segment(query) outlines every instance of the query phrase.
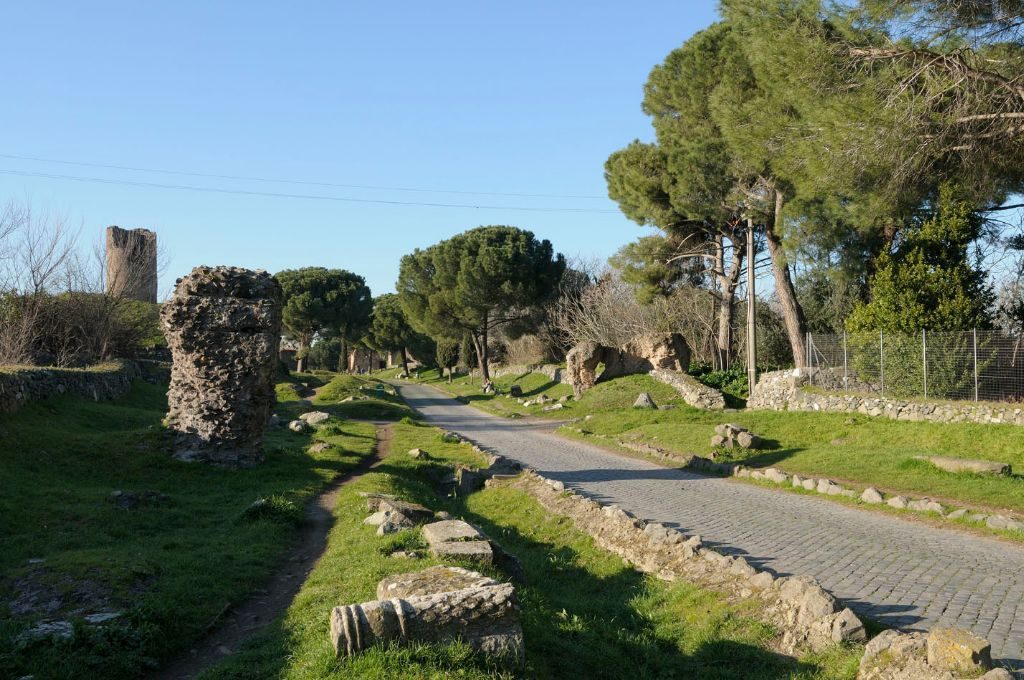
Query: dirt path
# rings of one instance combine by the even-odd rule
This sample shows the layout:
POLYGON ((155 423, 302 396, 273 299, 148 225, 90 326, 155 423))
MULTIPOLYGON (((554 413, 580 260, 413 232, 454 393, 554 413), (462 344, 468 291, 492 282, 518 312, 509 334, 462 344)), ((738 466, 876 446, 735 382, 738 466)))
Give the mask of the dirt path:
POLYGON ((192 678, 208 667, 234 651, 245 641, 271 622, 282 616, 309 575, 319 562, 326 548, 328 534, 334 523, 333 512, 341 487, 381 463, 389 454, 392 435, 392 425, 387 423, 374 423, 377 427, 375 451, 350 472, 336 479, 327 490, 312 500, 307 507, 306 518, 298 538, 281 559, 281 563, 263 588, 256 591, 253 596, 235 606, 228 606, 208 625, 209 633, 190 650, 150 676, 155 680, 183 680, 192 678))

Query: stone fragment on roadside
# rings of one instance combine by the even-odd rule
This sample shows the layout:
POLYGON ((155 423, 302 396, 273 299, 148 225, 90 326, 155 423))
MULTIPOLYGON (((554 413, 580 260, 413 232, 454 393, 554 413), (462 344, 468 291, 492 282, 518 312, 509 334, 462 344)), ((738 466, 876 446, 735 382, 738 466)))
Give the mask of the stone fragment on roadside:
POLYGON ((422 505, 394 498, 381 498, 378 504, 378 510, 400 514, 416 522, 426 521, 434 516, 434 512, 422 505))
POLYGON ((312 411, 301 414, 297 417, 301 420, 312 426, 321 425, 331 418, 330 414, 322 411, 312 411))
POLYGON ((288 429, 296 433, 303 433, 308 431, 312 428, 309 424, 302 420, 293 420, 288 423, 288 429))
POLYGON ((940 514, 943 514, 945 509, 942 505, 937 502, 927 498, 910 501, 907 504, 907 508, 919 512, 928 512, 940 514))
POLYGON ((774 468, 768 468, 764 470, 765 478, 777 484, 782 484, 789 481, 789 475, 781 471, 774 468))
POLYGON ((646 409, 656 409, 656 405, 650 394, 646 392, 641 392, 633 404, 633 408, 646 409))
POLYGON ((411 597, 471 588, 500 585, 498 581, 477 572, 458 567, 438 565, 420 571, 389 576, 380 581, 376 590, 377 599, 384 600, 397 598, 406 599, 411 597))
POLYGON ((1008 475, 1012 474, 1011 464, 985 460, 977 460, 940 456, 922 456, 917 458, 927 461, 937 468, 952 473, 966 473, 984 475, 1008 475))
POLYGON ((737 447, 745 449, 756 449, 761 448, 762 444, 761 438, 747 429, 739 425, 732 423, 725 423, 714 427, 715 434, 710 441, 713 448, 733 448, 737 447))
POLYGON ((803 481, 802 486, 805 490, 812 491, 816 490, 817 482, 814 478, 810 478, 803 481))
POLYGON ((992 529, 1003 530, 1024 531, 1024 522, 1018 521, 1008 517, 1000 515, 993 515, 986 518, 985 522, 988 527, 992 529))
POLYGON ((478 530, 462 520, 444 520, 425 525, 422 530, 423 537, 428 544, 430 551, 435 557, 442 558, 446 557, 468 559, 487 565, 493 564, 494 556, 490 544, 478 530))
POLYGON ((523 660, 523 640, 519 609, 512 584, 500 584, 425 595, 368 602, 360 604, 335 607, 330 614, 330 640, 337 656, 349 656, 375 644, 421 642, 432 643, 462 640, 479 653, 513 664, 521 664, 523 660))
POLYGON ((969 513, 968 509, 960 508, 962 509, 955 510, 947 514, 945 518, 954 520, 964 518, 969 513))
POLYGON ((564 403, 556 403, 551 405, 550 405, 543 408, 542 411, 546 412, 550 412, 564 409, 565 407, 564 403))
POLYGON ((445 443, 462 443, 462 438, 458 435, 452 432, 447 431, 442 433, 441 440, 445 443))
POLYGON ((427 452, 419 448, 413 448, 408 451, 408 456, 414 459, 426 459, 428 456, 427 452))
POLYGON ((317 441, 308 448, 311 453, 321 453, 330 449, 332 445, 324 441, 317 441))
POLYGON ((906 509, 908 506, 908 499, 902 496, 898 495, 889 499, 886 503, 887 505, 896 509, 906 509))
POLYGON ((863 642, 867 639, 865 627, 858 617, 847 607, 833 620, 831 636, 833 641, 837 643, 850 642, 863 642))
POLYGON ((860 497, 863 502, 869 504, 880 504, 884 502, 884 497, 878 490, 873 487, 869 487, 864 490, 860 497))
POLYGON ((988 641, 962 629, 936 628, 929 633, 927 640, 927 664, 941 671, 973 674, 992 668, 991 647, 988 641))

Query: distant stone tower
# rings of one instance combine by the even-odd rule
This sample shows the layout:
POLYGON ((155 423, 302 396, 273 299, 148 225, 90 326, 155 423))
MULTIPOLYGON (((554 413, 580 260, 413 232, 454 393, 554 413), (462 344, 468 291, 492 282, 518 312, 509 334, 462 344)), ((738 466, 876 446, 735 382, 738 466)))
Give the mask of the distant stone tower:
POLYGON ((126 230, 114 225, 106 229, 106 259, 107 293, 114 296, 154 303, 157 303, 157 240, 155 232, 145 229, 126 230))

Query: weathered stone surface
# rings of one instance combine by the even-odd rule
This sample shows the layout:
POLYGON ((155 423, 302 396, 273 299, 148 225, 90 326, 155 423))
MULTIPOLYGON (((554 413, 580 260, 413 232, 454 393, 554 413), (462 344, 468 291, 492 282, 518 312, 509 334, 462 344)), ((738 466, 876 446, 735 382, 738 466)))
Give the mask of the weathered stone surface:
POLYGON ((45 639, 62 640, 71 640, 74 636, 74 628, 72 623, 68 621, 41 621, 31 628, 19 634, 14 640, 19 644, 28 644, 45 639))
POLYGON ((620 352, 623 374, 644 373, 656 370, 665 370, 683 373, 689 369, 691 354, 688 344, 680 333, 659 333, 639 336, 623 346, 620 352))
POLYGON ((757 409, 858 413, 863 415, 909 421, 999 423, 1024 425, 1024 407, 1016 403, 956 402, 938 403, 881 397, 878 393, 878 386, 857 383, 851 378, 844 379, 840 370, 838 375, 830 369, 820 369, 809 372, 802 370, 798 376, 793 369, 762 374, 748 401, 748 408, 757 409), (811 383, 817 389, 810 391, 802 388, 811 383))
POLYGON ((725 400, 721 391, 706 385, 682 371, 677 371, 657 368, 648 372, 651 377, 674 388, 682 397, 685 402, 691 406, 708 410, 723 410, 725 406, 725 400))
POLYGON ((356 605, 337 607, 332 610, 330 620, 330 639, 337 655, 351 655, 374 644, 394 642, 401 644, 408 642, 446 642, 460 638, 480 653, 505 659, 514 663, 521 663, 523 656, 522 628, 514 588, 511 584, 500 584, 400 599, 379 600, 356 605))
POLYGON ((922 457, 939 469, 953 473, 966 473, 994 475, 1010 475, 1012 471, 1010 464, 983 460, 964 459, 940 456, 922 457))
POLYGON ((121 398, 131 389, 133 381, 141 376, 137 363, 129 361, 117 360, 85 369, 65 368, 21 368, 0 372, 0 413, 13 412, 26 404, 64 394, 73 394, 97 401, 121 398))
POLYGON ((431 554, 438 558, 448 558, 465 559, 487 565, 492 565, 494 561, 494 552, 489 541, 482 540, 474 541, 456 541, 433 544, 429 547, 431 554))
POLYGON ((867 639, 865 627, 856 615, 848 607, 840 612, 838 616, 833 620, 831 635, 833 641, 838 643, 845 642, 863 642, 867 639))
POLYGON ((881 493, 873 487, 867 487, 861 495, 860 497, 863 502, 869 504, 880 504, 884 502, 884 499, 881 493))
POLYGON ((1000 515, 994 515, 986 518, 985 523, 990 528, 1000 530, 1007 530, 1024 531, 1024 522, 1000 515))
POLYGON ((464 521, 460 520, 446 520, 425 525, 422 530, 424 539, 432 546, 438 544, 455 541, 482 540, 483 536, 479 531, 464 521))
POLYGON ((566 356, 567 369, 566 369, 568 381, 572 386, 577 397, 595 385, 597 379, 596 370, 601 363, 605 363, 609 348, 604 347, 593 341, 586 341, 571 349, 566 356))
POLYGON ((498 581, 474 571, 467 570, 459 567, 438 565, 420 571, 389 576, 380 581, 376 590, 377 598, 381 600, 398 598, 405 599, 412 597, 464 589, 499 585, 498 581))
POLYGON ((931 631, 927 639, 927 660, 929 665, 939 670, 961 673, 974 673, 980 670, 986 670, 992 668, 991 649, 989 642, 962 629, 938 628, 931 631))
POLYGON ((302 420, 293 420, 288 423, 288 428, 292 431, 298 433, 308 432, 311 428, 309 424, 302 420))
POLYGON ((716 434, 712 437, 711 444, 712 448, 733 448, 738 447, 746 449, 759 449, 762 445, 762 439, 757 435, 751 432, 746 428, 734 423, 724 423, 715 427, 716 434))
POLYGON ((378 510, 388 512, 401 514, 414 521, 425 521, 433 517, 433 511, 421 505, 397 499, 390 499, 386 498, 380 500, 378 504, 378 510))
POLYGON ((279 284, 267 273, 231 267, 197 267, 188 275, 178 280, 175 291, 161 309, 161 321, 173 359, 166 424, 175 435, 176 457, 187 460, 200 460, 227 466, 250 466, 262 461, 261 441, 275 399, 274 380, 277 371, 281 324, 282 294, 279 284))
POLYGON ((633 405, 633 408, 650 409, 655 409, 656 405, 649 393, 644 392, 639 394, 633 405))
POLYGON ((329 413, 318 411, 313 411, 311 412, 307 412, 299 415, 299 420, 301 420, 312 426, 314 426, 325 423, 331 417, 329 413))
POLYGON ((412 519, 400 513, 393 512, 389 512, 384 522, 379 525, 376 534, 382 536, 394 533, 414 527, 416 524, 412 519))
POLYGON ((891 498, 886 502, 888 506, 898 509, 906 509, 908 506, 908 501, 905 497, 897 495, 891 498))
POLYGON ((415 448, 408 451, 408 455, 414 459, 423 459, 429 456, 424 450, 419 448, 415 448))

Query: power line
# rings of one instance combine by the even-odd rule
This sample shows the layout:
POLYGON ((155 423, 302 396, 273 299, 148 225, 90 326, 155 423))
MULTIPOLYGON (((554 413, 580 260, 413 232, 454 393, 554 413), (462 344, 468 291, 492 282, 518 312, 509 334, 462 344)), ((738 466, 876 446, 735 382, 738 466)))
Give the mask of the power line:
POLYGON ((605 199, 607 196, 566 194, 521 193, 515 192, 489 192, 402 187, 394 187, 375 185, 346 184, 304 180, 263 178, 259 177, 216 174, 95 163, 74 161, 8 154, 0 154, 0 158, 86 167, 195 177, 312 186, 353 189, 364 189, 424 193, 518 197, 588 199, 605 199))
POLYGON ((332 201, 352 203, 445 208, 483 209, 528 212, 580 213, 601 214, 615 214, 619 211, 581 208, 552 208, 517 206, 508 206, 406 201, 344 197, 310 194, 299 194, 231 189, 114 179, 14 170, 0 170, 0 174, 19 176, 127 186, 195 191, 200 192, 266 197, 332 201))

